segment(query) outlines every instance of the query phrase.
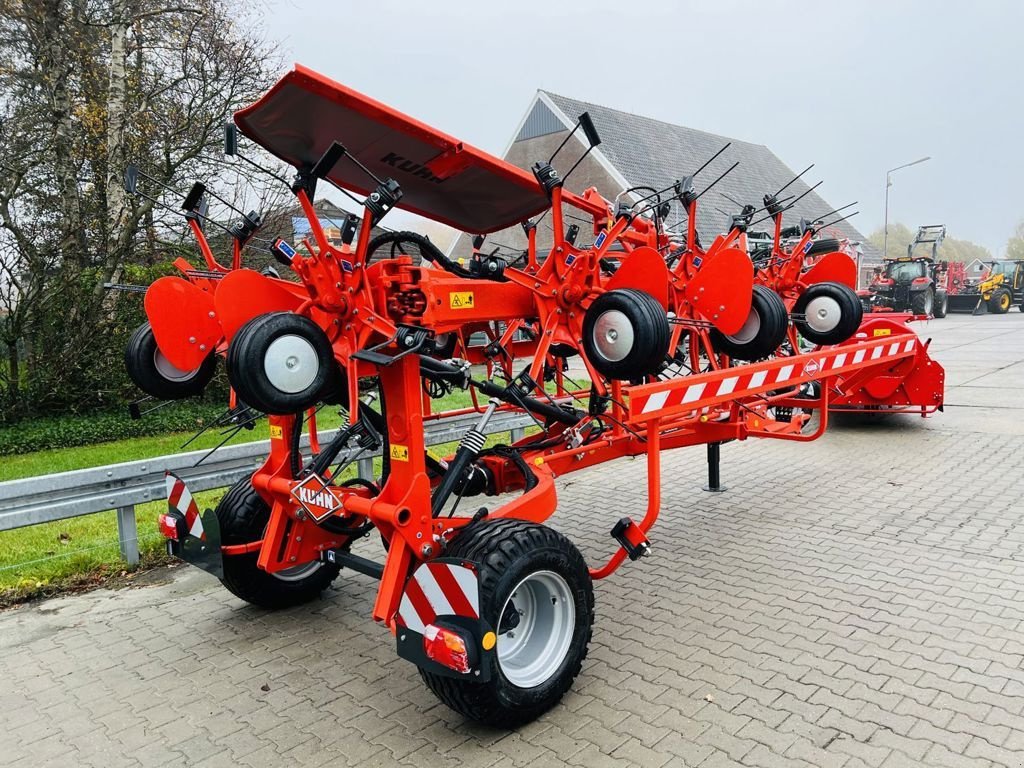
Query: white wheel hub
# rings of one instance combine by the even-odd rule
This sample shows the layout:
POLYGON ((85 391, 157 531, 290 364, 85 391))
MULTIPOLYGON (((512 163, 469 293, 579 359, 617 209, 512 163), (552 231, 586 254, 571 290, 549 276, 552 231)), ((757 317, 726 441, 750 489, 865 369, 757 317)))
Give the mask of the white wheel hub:
POLYGON ((509 682, 520 688, 531 688, 541 685, 554 676, 568 655, 576 623, 575 605, 570 587, 563 577, 551 571, 538 571, 524 578, 512 591, 501 611, 499 621, 513 613, 518 616, 518 623, 507 628, 499 627, 497 646, 497 657, 502 673, 509 682))
POLYGON ((805 309, 805 321, 808 327, 819 333, 827 333, 835 329, 840 323, 842 316, 842 309, 838 301, 828 296, 820 296, 810 300, 805 309))
POLYGON ((297 335, 288 334, 278 337, 268 346, 264 358, 264 372, 270 384, 280 391, 290 394, 298 393, 307 389, 315 380, 319 371, 319 361, 314 346, 306 339, 297 335))
POLYGON ((618 310, 609 310, 602 313, 595 322, 593 332, 593 342, 600 354, 606 359, 612 362, 618 362, 625 358, 633 348, 635 339, 633 326, 626 315, 618 310))
POLYGON ((749 343, 754 340, 760 331, 761 327, 761 319, 758 311, 752 307, 748 316, 740 330, 734 334, 726 337, 733 343, 744 345, 749 343))
POLYGON ((323 563, 314 561, 301 565, 279 571, 272 575, 280 581, 289 582, 295 582, 303 580, 320 569, 323 563))
POLYGON ((171 382, 180 383, 186 382, 192 379, 198 373, 199 367, 190 371, 184 371, 174 366, 158 349, 154 351, 153 361, 156 372, 163 378, 171 382))

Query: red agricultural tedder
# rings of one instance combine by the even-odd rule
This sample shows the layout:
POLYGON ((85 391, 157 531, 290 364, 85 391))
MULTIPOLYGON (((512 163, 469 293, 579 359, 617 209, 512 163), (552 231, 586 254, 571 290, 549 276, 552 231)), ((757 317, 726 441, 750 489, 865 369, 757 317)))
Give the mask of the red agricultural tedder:
MULTIPOLYGON (((691 176, 652 196, 612 204, 593 191, 572 194, 548 159, 527 172, 299 66, 234 119, 240 132, 297 170, 292 187, 312 233, 300 251, 278 239, 270 249, 292 279, 242 268, 239 257, 225 270, 204 247, 208 269, 163 278, 150 287, 144 302, 149 319, 128 351, 128 367, 141 388, 164 397, 188 396, 201 388, 218 356, 225 358, 234 398, 270 416, 271 453, 257 473, 233 486, 213 512, 201 513, 182 480, 168 476, 169 511, 160 521, 172 552, 218 575, 229 591, 266 608, 293 605, 317 596, 346 567, 380 580, 372 613, 441 701, 472 718, 503 727, 529 721, 561 699, 582 667, 594 619, 593 583, 649 552, 648 534, 660 511, 660 456, 664 449, 755 437, 808 441, 825 431, 830 405, 930 360, 918 336, 897 322, 860 328, 860 306, 832 255, 804 262, 815 228, 802 229, 795 252, 780 246, 782 204, 765 200, 778 229, 771 264, 754 271, 738 227, 703 251, 695 239, 696 198, 691 176), (588 564, 568 538, 544 524, 557 509, 556 478, 578 469, 636 454, 646 456, 649 493, 638 519, 616 513, 609 521, 611 551, 603 562, 588 564), (371 229, 395 206, 480 236, 523 222, 531 245, 521 257, 506 258, 476 249, 468 261, 451 260, 420 235, 398 232, 370 238, 371 229), (472 391, 478 420, 446 460, 433 459, 424 448, 424 421, 436 417, 430 401, 456 388, 472 391), (312 203, 318 181, 363 197, 362 217, 348 224, 340 246, 328 240, 312 203), (328 443, 301 450, 305 416, 321 402, 339 403, 348 419, 328 443), (513 444, 487 445, 488 422, 501 410, 533 415, 537 428, 513 444), (676 237, 663 226, 666 199, 680 200, 691 219, 688 237, 676 237), (381 563, 354 553, 351 544, 372 532, 378 532, 385 546, 381 563), (384 457, 379 476, 352 475, 353 458, 377 450, 384 457), (578 355, 591 380, 581 389, 560 374, 569 355, 578 355), (540 253, 533 217, 550 214, 554 244, 540 253), (565 222, 568 208, 594 224, 586 235, 565 222), (461 501, 494 496, 494 504, 460 512, 461 501), (819 344, 805 350, 794 328, 819 344)), ((568 137, 589 151, 601 141, 587 114, 568 137)), ((186 201, 186 216, 202 218, 201 188, 186 201)))

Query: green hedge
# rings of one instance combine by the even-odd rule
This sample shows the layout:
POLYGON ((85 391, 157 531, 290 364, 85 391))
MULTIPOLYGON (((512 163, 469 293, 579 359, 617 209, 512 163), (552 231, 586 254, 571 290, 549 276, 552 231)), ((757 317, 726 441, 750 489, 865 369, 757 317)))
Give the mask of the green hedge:
POLYGON ((224 403, 191 401, 171 404, 147 414, 141 420, 132 420, 125 409, 118 412, 103 412, 87 416, 77 415, 28 419, 12 425, 0 427, 0 455, 10 455, 58 448, 88 445, 127 438, 197 430, 203 425, 223 413, 224 403))

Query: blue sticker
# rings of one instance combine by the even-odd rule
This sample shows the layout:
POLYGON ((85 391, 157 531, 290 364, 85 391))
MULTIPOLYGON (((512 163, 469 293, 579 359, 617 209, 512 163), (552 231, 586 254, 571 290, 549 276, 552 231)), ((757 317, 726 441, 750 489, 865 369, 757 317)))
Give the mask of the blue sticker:
POLYGON ((700 268, 700 267, 702 263, 702 257, 697 256, 693 260, 693 264, 695 268, 700 268))
POLYGON ((808 253, 811 248, 814 242, 809 240, 805 245, 803 249, 804 254, 808 253))
POLYGON ((341 265, 343 269, 346 273, 350 273, 354 272, 352 262, 342 259, 341 261, 341 265))
POLYGON ((571 266, 575 261, 576 259, 575 255, 571 254, 569 255, 568 255, 565 262, 567 266, 571 266))
POLYGON ((606 232, 602 231, 597 237, 594 243, 594 248, 600 248, 606 239, 606 232))
POLYGON ((277 247, 280 252, 289 259, 294 259, 297 254, 293 247, 288 244, 285 240, 282 239, 277 241, 277 247))

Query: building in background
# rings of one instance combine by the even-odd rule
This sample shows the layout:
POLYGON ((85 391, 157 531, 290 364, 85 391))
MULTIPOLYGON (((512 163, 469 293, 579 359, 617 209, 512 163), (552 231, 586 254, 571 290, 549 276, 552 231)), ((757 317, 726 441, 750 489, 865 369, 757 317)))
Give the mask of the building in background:
MULTIPOLYGON (((625 190, 644 185, 661 189, 684 176, 691 174, 730 141, 732 145, 696 178, 698 192, 735 162, 740 165, 698 202, 698 229, 702 243, 708 244, 727 227, 727 214, 738 212, 737 206, 725 197, 760 208, 764 194, 776 192, 796 174, 765 145, 755 144, 661 121, 543 91, 537 92, 502 157, 525 170, 551 156, 584 111, 590 114, 603 142, 572 173, 565 186, 578 194, 592 185, 609 201, 625 190)), ((881 259, 881 252, 846 220, 822 235, 847 239, 860 254, 862 280, 881 259)), ((850 201, 831 204, 812 191, 784 215, 786 224, 797 224, 802 217, 813 220, 850 201)), ((579 141, 569 141, 553 163, 563 177, 585 150, 582 133, 578 131, 579 141)), ((514 228, 491 235, 487 241, 516 249, 525 248, 525 238, 520 228, 514 228)), ((551 223, 545 218, 538 228, 538 242, 541 251, 550 246, 551 223)), ((462 258, 471 252, 471 237, 462 234, 451 251, 462 258)), ((785 194, 802 195, 809 187, 802 178, 787 188, 785 194)), ((674 207, 669 223, 681 220, 679 206, 674 207)), ((581 222, 581 243, 587 242, 586 226, 581 222)), ((765 222, 753 229, 765 229, 771 222, 765 222)))

